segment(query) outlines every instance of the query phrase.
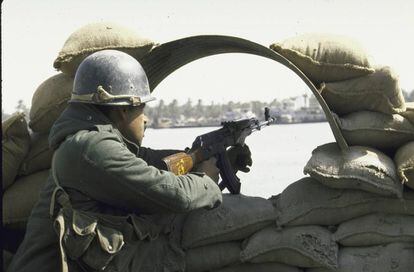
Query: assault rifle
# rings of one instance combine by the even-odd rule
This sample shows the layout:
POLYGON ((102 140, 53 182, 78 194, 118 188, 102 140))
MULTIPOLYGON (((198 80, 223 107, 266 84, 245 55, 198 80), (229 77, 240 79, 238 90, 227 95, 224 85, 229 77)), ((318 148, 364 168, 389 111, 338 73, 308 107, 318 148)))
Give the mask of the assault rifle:
POLYGON ((219 168, 222 181, 218 184, 221 190, 226 188, 233 194, 240 194, 240 180, 234 172, 226 153, 227 148, 236 145, 244 145, 246 137, 256 131, 258 131, 274 122, 276 118, 270 116, 268 108, 265 108, 265 121, 261 122, 255 118, 251 118, 225 122, 221 122, 222 128, 196 137, 191 149, 186 152, 182 152, 171 155, 163 159, 166 164, 169 171, 173 172, 177 175, 182 175, 187 173, 197 164, 214 156, 217 158, 217 167, 219 168))

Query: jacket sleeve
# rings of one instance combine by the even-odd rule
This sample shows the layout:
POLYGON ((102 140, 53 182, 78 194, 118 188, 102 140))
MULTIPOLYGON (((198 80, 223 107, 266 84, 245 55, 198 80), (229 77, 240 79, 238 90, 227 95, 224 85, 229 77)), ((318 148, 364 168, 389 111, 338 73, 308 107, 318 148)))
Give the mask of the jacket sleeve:
POLYGON ((162 170, 167 170, 167 168, 165 164, 162 160, 164 158, 168 156, 176 153, 183 152, 182 150, 155 150, 150 148, 144 147, 140 147, 139 150, 138 157, 143 159, 147 164, 155 167, 162 170))
POLYGON ((177 176, 170 172, 161 170, 149 165, 142 159, 135 155, 111 133, 96 133, 96 136, 88 137, 86 143, 81 144, 83 150, 76 152, 71 144, 56 151, 57 155, 56 173, 63 187, 71 187, 80 191, 99 201, 116 207, 138 211, 145 213, 176 212, 186 212, 200 208, 213 208, 219 205, 222 201, 221 191, 216 183, 206 175, 202 173, 193 173, 177 176), (70 153, 76 153, 79 158, 69 156, 70 153), (75 169, 67 166, 72 165, 75 169))

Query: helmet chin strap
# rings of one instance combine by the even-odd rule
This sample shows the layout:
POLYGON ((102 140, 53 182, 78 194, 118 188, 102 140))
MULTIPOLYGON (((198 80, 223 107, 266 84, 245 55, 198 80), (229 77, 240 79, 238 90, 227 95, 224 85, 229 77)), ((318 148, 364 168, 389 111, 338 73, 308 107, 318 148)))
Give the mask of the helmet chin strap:
POLYGON ((139 148, 137 147, 141 146, 142 138, 140 143, 139 140, 132 137, 132 140, 129 133, 127 132, 130 131, 129 125, 130 115, 130 114, 127 109, 123 108, 120 108, 116 110, 118 111, 117 115, 117 120, 113 120, 116 122, 114 122, 116 127, 120 133, 123 139, 126 143, 134 145, 134 147, 139 148))
POLYGON ((133 147, 137 149, 135 150, 139 150, 139 146, 140 147, 142 143, 137 143, 128 139, 128 138, 121 133, 122 138, 127 145, 128 145, 128 144, 133 146, 133 147))

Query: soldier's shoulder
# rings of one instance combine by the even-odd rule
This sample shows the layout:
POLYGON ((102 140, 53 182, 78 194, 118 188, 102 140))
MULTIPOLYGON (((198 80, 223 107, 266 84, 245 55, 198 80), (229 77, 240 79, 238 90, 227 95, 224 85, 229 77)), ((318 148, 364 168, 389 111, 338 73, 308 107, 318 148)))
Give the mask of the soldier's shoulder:
POLYGON ((96 145, 102 142, 109 142, 113 141, 114 142, 121 143, 121 139, 117 134, 107 130, 81 130, 76 133, 66 138, 65 145, 73 147, 77 146, 85 150, 92 146, 96 145))

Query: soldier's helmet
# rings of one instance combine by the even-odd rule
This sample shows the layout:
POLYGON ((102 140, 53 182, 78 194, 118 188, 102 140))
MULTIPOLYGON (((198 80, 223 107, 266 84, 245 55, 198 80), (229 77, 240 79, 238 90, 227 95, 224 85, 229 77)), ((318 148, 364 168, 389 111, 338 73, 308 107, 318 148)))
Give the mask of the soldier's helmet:
POLYGON ((156 99, 151 96, 148 79, 144 70, 140 63, 130 55, 116 50, 103 50, 92 54, 83 60, 79 66, 76 73, 70 103, 87 103, 92 104, 117 106, 126 105, 138 106, 156 99))

